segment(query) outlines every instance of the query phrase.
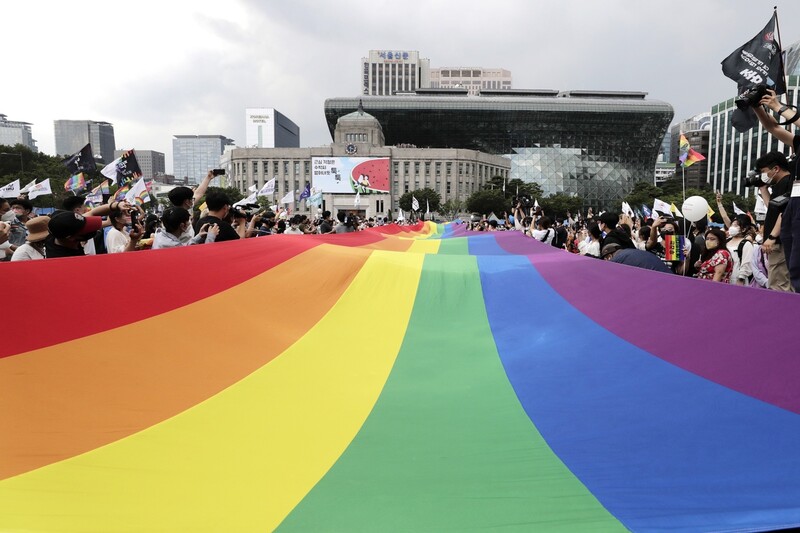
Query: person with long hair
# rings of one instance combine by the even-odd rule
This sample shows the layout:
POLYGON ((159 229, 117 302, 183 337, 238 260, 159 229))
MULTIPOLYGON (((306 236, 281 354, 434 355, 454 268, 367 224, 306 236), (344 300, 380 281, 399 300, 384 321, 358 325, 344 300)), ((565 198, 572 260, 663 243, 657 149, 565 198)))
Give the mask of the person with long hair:
POLYGON ((716 228, 712 228, 707 231, 705 235, 705 251, 701 254, 700 258, 695 265, 697 269, 697 275, 698 279, 705 279, 717 282, 730 283, 731 274, 733 269, 733 260, 730 253, 725 247, 726 239, 725 233, 721 230, 716 228))
POLYGON ((753 274, 751 261, 754 248, 752 232, 752 222, 747 215, 741 214, 736 216, 730 225, 728 232, 729 234, 729 239, 727 243, 727 248, 731 255, 733 260, 733 268, 731 278, 733 284, 742 285, 751 285, 752 278, 753 274))

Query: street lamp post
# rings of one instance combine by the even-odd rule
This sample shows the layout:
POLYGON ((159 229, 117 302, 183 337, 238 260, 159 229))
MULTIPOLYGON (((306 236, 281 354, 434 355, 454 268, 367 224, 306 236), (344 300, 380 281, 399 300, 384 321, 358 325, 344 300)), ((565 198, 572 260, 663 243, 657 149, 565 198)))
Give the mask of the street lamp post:
POLYGON ((0 156, 4 155, 7 156, 19 156, 21 168, 21 171, 24 172, 24 169, 22 152, 17 152, 19 153, 0 153, 0 156))

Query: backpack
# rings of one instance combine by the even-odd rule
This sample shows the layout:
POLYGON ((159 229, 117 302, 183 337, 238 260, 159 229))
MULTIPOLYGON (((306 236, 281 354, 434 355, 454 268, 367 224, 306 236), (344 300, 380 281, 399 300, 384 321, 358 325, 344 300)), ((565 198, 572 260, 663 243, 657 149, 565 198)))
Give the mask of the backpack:
MULTIPOLYGON (((740 242, 738 246, 736 251, 739 261, 739 267, 741 270, 743 251, 744 245, 749 241, 743 238, 740 242)), ((748 277, 747 284, 749 285, 753 278, 752 274, 748 277)))
POLYGON ((562 226, 555 229, 555 235, 551 243, 553 247, 559 248, 563 248, 566 243, 567 233, 566 229, 562 226))

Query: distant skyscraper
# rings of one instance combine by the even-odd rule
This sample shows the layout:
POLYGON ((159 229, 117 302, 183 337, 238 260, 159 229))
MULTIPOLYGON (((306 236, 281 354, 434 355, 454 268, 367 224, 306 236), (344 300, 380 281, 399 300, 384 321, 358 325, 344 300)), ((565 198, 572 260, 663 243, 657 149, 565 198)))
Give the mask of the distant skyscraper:
POLYGON ((77 152, 87 144, 91 144, 94 156, 100 158, 103 163, 109 163, 114 160, 115 142, 113 125, 109 123, 86 120, 56 120, 54 124, 55 128, 55 145, 57 155, 71 155, 77 152))
POLYGON ((234 141, 221 135, 175 135, 173 141, 173 173, 177 181, 184 178, 191 184, 196 184, 207 175, 208 170, 219 167, 220 159, 226 145, 231 145, 234 141))
POLYGON ((429 59, 419 57, 419 52, 415 51, 389 50, 370 50, 368 57, 362 58, 361 81, 362 94, 367 95, 392 95, 398 92, 412 92, 419 88, 430 88, 430 63, 429 59))
POLYGON ((299 127, 287 117, 273 108, 246 108, 246 148, 253 148, 300 147, 299 127))
POLYGON ((470 95, 476 95, 483 91, 512 89, 512 76, 510 71, 502 68, 462 67, 439 67, 430 69, 430 88, 451 88, 458 87, 467 89, 470 95))
POLYGON ((38 152, 38 148, 36 145, 36 140, 33 139, 31 130, 30 123, 15 121, 8 121, 6 115, 0 113, 0 145, 13 146, 17 144, 21 144, 35 152, 38 152))
MULTIPOLYGON (((154 179, 165 174, 165 154, 160 152, 149 150, 143 150, 135 149, 135 156, 141 170, 144 178, 154 179)), ((113 153, 115 159, 119 157, 123 154, 124 150, 117 150, 113 153)))

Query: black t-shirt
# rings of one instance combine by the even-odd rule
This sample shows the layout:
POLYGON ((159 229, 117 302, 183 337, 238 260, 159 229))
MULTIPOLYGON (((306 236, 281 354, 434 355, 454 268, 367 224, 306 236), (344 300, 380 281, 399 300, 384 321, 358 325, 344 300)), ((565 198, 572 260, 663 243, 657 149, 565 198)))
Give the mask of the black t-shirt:
POLYGON ((81 257, 85 255, 82 246, 75 249, 62 246, 57 244, 54 237, 51 235, 46 238, 45 245, 46 257, 47 259, 63 257, 81 257))
POLYGON ((207 216, 202 218, 198 221, 197 228, 201 227, 205 224, 217 224, 219 227, 219 232, 215 239, 215 242, 219 242, 231 240, 236 240, 240 238, 239 234, 236 231, 231 224, 213 216, 207 216))
MULTIPOLYGON (((764 237, 770 235, 774 227, 778 217, 783 211, 788 202, 784 202, 781 207, 776 207, 772 205, 774 200, 782 196, 790 197, 793 180, 791 176, 786 176, 778 182, 770 186, 772 191, 770 196, 771 200, 767 207, 767 211, 764 222, 764 237)), ((775 240, 775 244, 780 244, 780 237, 775 240)))
POLYGON ((332 223, 331 222, 327 220, 323 220, 320 225, 320 232, 321 234, 325 234, 330 233, 333 229, 332 223))

